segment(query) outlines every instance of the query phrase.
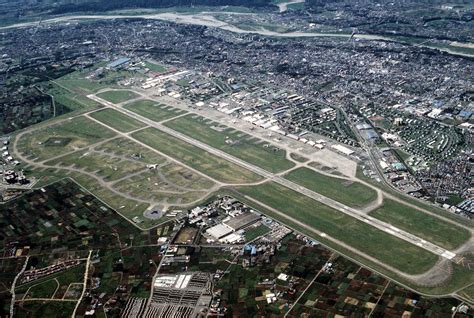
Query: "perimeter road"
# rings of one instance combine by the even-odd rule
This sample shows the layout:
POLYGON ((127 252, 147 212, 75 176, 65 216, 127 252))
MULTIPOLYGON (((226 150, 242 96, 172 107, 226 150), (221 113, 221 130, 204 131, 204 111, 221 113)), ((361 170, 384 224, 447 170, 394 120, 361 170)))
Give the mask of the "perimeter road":
POLYGON ((87 97, 100 103, 107 107, 112 108, 133 118, 183 141, 200 148, 212 154, 225 159, 231 162, 247 169, 268 179, 293 190, 346 214, 377 228, 387 233, 427 250, 432 253, 443 257, 451 261, 456 255, 456 254, 418 237, 410 233, 367 215, 363 212, 347 206, 339 202, 319 194, 295 183, 251 164, 212 147, 204 143, 191 138, 181 133, 175 131, 154 121, 123 108, 91 94, 87 97))

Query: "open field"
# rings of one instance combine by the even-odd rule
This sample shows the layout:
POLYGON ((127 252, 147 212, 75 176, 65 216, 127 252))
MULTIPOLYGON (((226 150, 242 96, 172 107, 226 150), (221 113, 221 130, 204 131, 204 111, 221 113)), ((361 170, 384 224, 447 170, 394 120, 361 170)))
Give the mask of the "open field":
POLYGON ((71 92, 53 82, 51 86, 47 91, 47 93, 53 96, 55 101, 56 106, 61 105, 67 107, 69 111, 74 111, 82 109, 88 109, 99 108, 103 106, 97 102, 90 99, 80 94, 71 93, 71 92))
POLYGON ((251 226, 246 228, 244 233, 245 241, 248 242, 253 240, 259 237, 264 235, 269 232, 270 232, 270 229, 266 226, 264 224, 260 224, 256 226, 251 226))
POLYGON ((133 78, 136 77, 144 77, 140 73, 121 70, 107 70, 100 78, 96 77, 93 78, 89 77, 99 66, 106 65, 103 63, 99 63, 98 65, 84 70, 73 72, 55 80, 55 83, 73 92, 84 95, 94 93, 107 88, 119 88, 123 87, 118 84, 120 80, 133 78))
POLYGON ((147 164, 160 164, 165 163, 166 159, 155 152, 154 151, 144 147, 137 143, 129 139, 123 137, 119 137, 95 146, 94 147, 95 150, 104 153, 106 153, 111 156, 121 157, 130 159, 147 164))
POLYGON ((19 150, 25 157, 39 161, 45 160, 65 153, 86 147, 101 140, 114 137, 115 133, 101 125, 90 120, 84 117, 76 117, 76 118, 33 131, 22 136, 17 144, 19 150))
MULTIPOLYGON (((322 204, 292 190, 274 183, 267 183, 262 185, 247 187, 239 187, 239 192, 278 210, 299 221, 307 224, 316 229, 324 232, 333 237, 406 273, 413 274, 422 273, 434 266, 439 257, 423 249, 395 237, 322 204)), ((269 215, 287 223, 281 216, 269 215)))
POLYGON ((467 230, 445 222, 435 217, 389 199, 384 199, 383 205, 377 209, 369 213, 369 215, 407 231, 447 249, 454 249, 469 239, 470 235, 467 230))
POLYGON ((266 142, 257 139, 247 134, 219 124, 199 116, 193 115, 188 115, 169 121, 164 125, 195 139, 208 144, 213 147, 226 152, 238 158, 271 172, 280 172, 289 169, 295 165, 292 162, 286 159, 286 151, 280 149, 266 142))
POLYGON ((121 192, 142 200, 148 200, 158 202, 163 205, 188 204, 201 198, 207 194, 209 190, 214 184, 209 180, 183 167, 169 162, 166 167, 156 170, 148 170, 125 179, 113 184, 113 188, 121 192), (162 171, 167 167, 172 169, 172 171, 162 171))
POLYGON ((145 65, 151 72, 158 72, 160 73, 165 72, 169 69, 168 68, 162 65, 146 61, 145 62, 144 61, 145 65))
POLYGON ((127 158, 117 157, 88 149, 75 152, 44 163, 50 166, 73 167, 78 168, 91 173, 99 177, 106 182, 113 181, 131 174, 146 170, 146 165, 138 161, 127 158))
POLYGON ((102 122, 107 125, 116 129, 122 132, 129 132, 146 126, 142 123, 113 109, 105 109, 89 114, 94 118, 102 122))
POLYGON ((123 108, 129 110, 147 118, 157 122, 169 119, 182 114, 186 113, 185 111, 178 109, 173 108, 169 106, 163 105, 151 100, 138 100, 124 105, 123 104, 123 108))
POLYGON ((47 302, 41 301, 32 301, 23 303, 16 307, 15 312, 15 316, 20 317, 40 318, 44 317, 53 318, 62 318, 71 317, 73 311, 76 304, 75 302, 67 302, 51 301, 47 302))
POLYGON ((242 183, 255 182, 261 180, 261 177, 243 168, 218 157, 216 157, 203 150, 160 131, 154 128, 146 128, 146 129, 133 133, 132 136, 137 139, 156 149, 161 152, 173 157, 180 161, 205 174, 222 182, 231 183, 242 183))
POLYGON ((37 280, 18 286, 15 291, 20 299, 37 298, 46 298, 61 299, 65 294, 70 284, 75 283, 82 283, 85 269, 84 263, 71 268, 45 277, 41 279, 37 280), (25 295, 26 291, 29 293, 25 295))
POLYGON ((290 153, 290 157, 294 160, 298 162, 299 162, 303 163, 308 161, 309 159, 299 155, 300 154, 294 153, 290 153))
POLYGON ((111 91, 107 91, 97 94, 97 96, 115 104, 121 103, 126 101, 132 99, 139 97, 139 95, 138 95, 132 91, 128 90, 113 90, 111 91))
POLYGON ((347 205, 355 208, 365 206, 374 201, 377 197, 376 191, 360 183, 338 178, 328 176, 317 172, 308 168, 298 168, 285 175, 285 178, 316 192, 347 205))
POLYGON ((474 226, 474 221, 455 214, 447 211, 440 207, 432 205, 429 205, 420 200, 411 197, 406 195, 403 195, 397 192, 392 188, 381 182, 378 182, 373 179, 369 177, 364 175, 362 166, 358 165, 356 173, 356 177, 369 183, 374 185, 379 188, 385 192, 390 194, 400 199, 405 201, 407 203, 412 204, 423 209, 430 211, 439 215, 450 219, 460 224, 466 225, 467 224, 474 226))
POLYGON ((339 245, 332 241, 320 236, 315 232, 292 221, 282 217, 266 207, 257 203, 244 194, 232 189, 222 189, 215 195, 226 195, 231 196, 274 219, 286 224, 301 233, 313 238, 346 257, 358 263, 390 278, 403 285, 429 295, 439 295, 441 296, 454 293, 461 289, 466 287, 474 283, 474 278, 471 271, 453 263, 453 271, 442 284, 435 286, 424 286, 400 276, 392 271, 346 248, 339 245))

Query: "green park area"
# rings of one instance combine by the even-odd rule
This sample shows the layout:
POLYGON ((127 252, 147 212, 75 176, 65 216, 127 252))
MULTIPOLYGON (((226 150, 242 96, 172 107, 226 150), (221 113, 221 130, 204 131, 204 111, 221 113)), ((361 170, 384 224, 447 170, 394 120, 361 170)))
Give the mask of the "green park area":
POLYGON ((139 97, 139 95, 129 90, 112 90, 103 92, 97 94, 97 96, 110 102, 116 104, 124 102, 139 97))
POLYGON ((185 113, 185 111, 173 108, 169 106, 164 105, 151 100, 138 100, 126 104, 122 107, 124 108, 149 119, 155 121, 161 121, 166 120, 185 113))
POLYGON ((187 143, 179 139, 162 132, 154 128, 147 128, 131 134, 134 138, 175 159, 221 182, 230 183, 246 183, 260 181, 261 177, 249 171, 226 160, 211 154, 202 149, 187 143))
POLYGON ((165 123, 166 126, 223 151, 229 154, 273 173, 284 171, 293 167, 294 163, 286 159, 286 151, 278 148, 275 146, 244 133, 196 115, 189 115, 177 118, 165 123))
POLYGON ((317 172, 311 169, 303 167, 294 170, 285 175, 285 178, 318 193, 351 207, 357 208, 364 207, 377 199, 377 192, 371 188, 360 183, 345 179, 328 176, 317 172))
POLYGON ((162 73, 167 71, 168 69, 168 68, 164 66, 159 64, 146 61, 144 63, 146 68, 148 68, 151 72, 155 72, 162 73))
POLYGON ((118 130, 122 132, 129 132, 141 128, 145 127, 145 124, 122 113, 113 109, 104 109, 90 114, 90 116, 113 128, 118 130))
POLYGON ((456 225, 449 223, 419 210, 390 199, 384 199, 384 204, 369 214, 369 215, 420 237, 428 241, 436 244, 447 249, 454 249, 469 239, 470 235, 467 230, 456 225))
MULTIPOLYGON (((311 199, 286 187, 270 182, 262 185, 238 188, 238 192, 284 214, 283 215, 267 209, 266 213, 270 216, 287 224, 298 224, 293 221, 301 222, 314 229, 325 233, 329 236, 351 246, 364 253, 384 263, 408 274, 420 274, 434 266, 439 257, 421 248, 386 233, 354 218, 311 199)), ((303 233, 308 232, 308 228, 298 225, 296 229, 301 228, 303 233)), ((324 241, 322 237, 317 238, 324 241)), ((316 236, 313 231, 312 236, 316 236)))
POLYGON ((17 143, 18 150, 26 157, 37 161, 41 161, 76 150, 87 147, 102 140, 114 137, 115 133, 101 125, 90 120, 84 117, 77 117, 72 119, 68 119, 54 124, 47 127, 40 128, 27 133, 20 137, 17 143))

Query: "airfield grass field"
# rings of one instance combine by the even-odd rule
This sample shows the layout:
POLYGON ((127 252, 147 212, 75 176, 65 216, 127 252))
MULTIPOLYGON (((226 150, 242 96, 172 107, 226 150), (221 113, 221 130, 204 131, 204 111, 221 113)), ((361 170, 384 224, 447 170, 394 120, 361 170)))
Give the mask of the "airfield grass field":
POLYGON ((146 170, 146 165, 135 160, 112 156, 103 153, 99 153, 88 149, 76 152, 45 162, 45 165, 53 166, 72 167, 82 169, 99 177, 106 182, 113 181, 131 174, 146 170))
POLYGON ((90 116, 111 127, 121 132, 129 132, 141 128, 145 127, 145 124, 128 116, 121 113, 113 109, 108 109, 100 110, 96 112, 91 113, 90 116))
POLYGON ((19 150, 23 155, 29 159, 34 159, 37 161, 41 161, 64 154, 68 152, 84 148, 101 140, 114 137, 115 133, 101 125, 90 120, 84 117, 76 117, 76 118, 51 125, 51 126, 38 129, 22 136, 17 144, 19 150))
POLYGON ((128 103, 122 106, 124 108, 149 119, 157 122, 169 119, 182 114, 186 113, 185 111, 161 104, 151 100, 139 100, 128 103))
POLYGON ((142 162, 146 164, 155 164, 159 165, 165 163, 166 159, 158 154, 154 151, 150 149, 146 148, 132 140, 124 137, 118 137, 94 146, 95 150, 100 152, 105 153, 111 156, 120 157, 131 159, 135 161, 142 162))
MULTIPOLYGON (((152 202, 167 206, 168 205, 189 204, 206 196, 215 184, 208 178, 174 162, 170 161, 157 153, 124 137, 120 137, 97 143, 81 150, 57 157, 44 163, 54 171, 54 175, 73 178, 80 184, 115 209, 131 220, 138 215, 142 220, 142 215, 152 202), (152 169, 146 165, 152 165, 157 167, 152 169)), ((157 223, 144 220, 142 225, 150 226, 157 223)))
POLYGON ((73 72, 55 80, 54 82, 64 88, 72 92, 84 95, 86 95, 100 91, 100 90, 109 88, 118 89, 122 87, 117 83, 123 79, 127 79, 135 77, 141 78, 143 75, 137 72, 121 70, 108 70, 100 77, 95 78, 87 77, 98 67, 104 65, 100 62, 99 64, 91 68, 73 72))
POLYGON ((298 162, 303 163, 308 161, 309 159, 300 155, 296 153, 290 153, 290 155, 291 159, 292 159, 298 162))
POLYGON ((171 163, 167 166, 172 169, 168 171, 163 171, 166 169, 144 171, 144 172, 119 181, 113 185, 113 188, 121 192, 126 193, 138 199, 158 201, 163 205, 189 204, 207 195, 211 188, 214 184, 210 180, 191 171, 181 166, 171 163))
POLYGON ((147 128, 131 134, 134 138, 144 143, 165 154, 173 157, 183 163, 221 182, 230 183, 243 183, 256 182, 261 180, 260 176, 253 173, 252 172, 207 152, 202 149, 182 141, 174 137, 160 131, 154 128, 147 128))
POLYGON ((400 199, 405 201, 407 203, 412 204, 420 208, 439 214, 439 215, 450 219, 460 224, 474 226, 474 221, 447 211, 440 207, 434 205, 430 205, 420 200, 413 198, 409 196, 403 195, 397 192, 393 189, 381 182, 378 182, 368 176, 364 175, 362 166, 358 164, 356 172, 356 177, 369 183, 374 185, 379 188, 385 192, 390 194, 400 199))
POLYGON ((453 263, 453 271, 446 277, 446 281, 436 286, 425 286, 417 284, 398 275, 392 271, 328 239, 318 235, 317 233, 275 213, 266 205, 262 205, 256 202, 249 196, 236 189, 226 188, 214 194, 214 197, 225 196, 231 196, 237 199, 241 202, 290 227, 302 234, 313 238, 322 243, 333 250, 358 263, 362 266, 370 268, 409 288, 413 288, 420 292, 431 295, 445 295, 464 291, 469 295, 471 291, 469 288, 474 282, 474 277, 469 269, 453 263))
POLYGON ((128 90, 110 90, 112 91, 108 91, 102 92, 97 94, 97 96, 110 102, 116 104, 128 101, 129 100, 134 99, 139 97, 139 95, 132 91, 128 90))
POLYGON ((303 167, 293 170, 284 176, 285 178, 309 189, 351 207, 358 208, 363 207, 377 199, 376 191, 360 183, 345 179, 338 178, 325 175, 308 168, 303 167))
POLYGON ((383 205, 375 210, 369 213, 369 215, 400 228, 447 249, 454 249, 468 240, 470 236, 469 232, 465 229, 443 221, 437 218, 410 207, 389 199, 384 199, 383 205))
MULTIPOLYGON (((437 260, 437 256, 421 248, 386 233, 347 215, 311 199, 290 189, 272 182, 255 186, 239 187, 238 191, 242 194, 252 198, 318 230, 351 246, 399 270, 409 274, 420 274, 433 267, 437 260)), ((270 216, 287 223, 289 222, 273 212, 270 216)))
POLYGON ((286 151, 279 149, 275 146, 244 133, 196 115, 188 115, 171 120, 165 123, 165 126, 205 143, 211 146, 266 170, 275 173, 290 169, 294 166, 294 163, 286 159, 286 151))

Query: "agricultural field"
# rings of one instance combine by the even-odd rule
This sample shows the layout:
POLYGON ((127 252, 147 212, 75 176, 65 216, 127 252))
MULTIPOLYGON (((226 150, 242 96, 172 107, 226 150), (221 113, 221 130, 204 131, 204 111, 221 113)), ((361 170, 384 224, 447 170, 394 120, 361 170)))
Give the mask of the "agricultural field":
POLYGON ((19 285, 15 290, 18 299, 25 300, 33 298, 42 298, 61 299, 67 296, 68 299, 79 299, 79 294, 72 295, 71 289, 75 289, 74 286, 78 285, 82 292, 83 283, 83 279, 85 271, 85 264, 81 264, 66 270, 26 284, 19 285))
MULTIPOLYGON (((239 263, 230 265, 225 275, 216 284, 217 289, 222 290, 221 299, 229 308, 228 314, 235 317, 249 316, 256 317, 270 317, 272 314, 281 318, 289 307, 285 304, 294 302, 308 285, 316 274, 331 257, 331 252, 321 246, 307 246, 301 241, 291 235, 283 240, 281 248, 267 261, 259 258, 252 267, 243 268, 239 263), (265 295, 271 292, 271 290, 280 292, 276 302, 268 304, 265 295), (280 274, 287 275, 286 280, 278 279, 280 274)), ((251 258, 244 253, 241 259, 251 258)))
POLYGON ((167 122, 165 126, 198 140, 248 162, 274 173, 290 169, 295 165, 292 162, 286 159, 286 151, 278 148, 275 146, 244 133, 196 115, 189 115, 180 117, 167 122))
MULTIPOLYGON (((54 258, 53 249, 63 254, 62 247, 69 253, 79 253, 104 246, 113 247, 117 245, 117 237, 113 235, 114 232, 124 234, 124 241, 130 238, 126 235, 135 236, 135 242, 141 241, 140 236, 141 232, 120 216, 71 180, 66 179, 58 182, 41 190, 31 191, 17 199, 0 206, 0 234, 3 239, 0 246, 0 252, 5 253, 14 246, 26 255, 34 256, 39 255, 54 258)), ((36 266, 47 266, 48 260, 43 265, 39 259, 36 266)))
POLYGON ((116 104, 124 102, 139 97, 139 95, 129 90, 112 90, 103 92, 97 94, 97 96, 110 102, 116 104))
MULTIPOLYGON (((78 309, 78 315, 82 315, 91 305, 93 299, 101 298, 103 303, 114 296, 118 300, 117 304, 123 304, 128 297, 146 297, 150 294, 151 280, 159 262, 159 246, 152 246, 165 229, 170 234, 170 228, 165 226, 144 231, 138 229, 86 191, 70 180, 60 180, 56 184, 29 193, 0 207, 0 236, 4 239, 0 240, 2 256, 13 252, 17 256, 30 256, 26 270, 38 269, 68 260, 81 259, 77 265, 26 283, 18 282, 16 288, 17 304, 15 308, 15 316, 40 317, 70 317, 73 308, 82 291, 85 268, 85 258, 92 249, 93 270, 89 272, 91 280, 88 286, 89 297, 85 298, 78 309), (43 298, 55 300, 36 303, 33 298, 43 298), (127 286, 125 291, 117 292, 118 286, 127 286), (56 307, 49 304, 65 304, 64 307, 56 307), (64 298, 64 302, 57 301, 64 298), (59 313, 52 312, 59 309, 59 313)), ((25 258, 18 262, 3 261, 0 267, 3 287, 8 288, 12 281, 11 271, 18 272, 25 258), (10 273, 7 277, 6 269, 10 273)), ((97 309, 102 312, 101 304, 97 309)), ((112 309, 116 311, 111 303, 112 309)))
POLYGON ((141 128, 145 127, 145 124, 139 121, 117 111, 109 108, 109 109, 100 110, 96 112, 90 114, 90 116, 98 120, 106 125, 116 129, 121 132, 129 132, 141 128))
POLYGON ((457 301, 453 298, 434 299, 422 296, 395 284, 385 278, 342 257, 333 260, 331 268, 320 273, 316 279, 303 296, 289 313, 287 317, 320 316, 367 316, 371 314, 375 317, 402 317, 408 313, 413 317, 448 317, 452 315, 451 309, 457 305, 457 301))
POLYGON ((114 137, 115 133, 101 125, 90 120, 84 117, 76 117, 76 118, 65 120, 51 125, 47 127, 37 129, 23 135, 17 142, 17 147, 20 153, 25 157, 31 160, 42 161, 80 149, 87 147, 102 140, 114 137))
POLYGON ((376 191, 360 183, 345 179, 338 178, 325 175, 308 168, 303 167, 290 172, 284 176, 287 179, 305 187, 313 191, 351 207, 358 208, 365 206, 376 200, 377 196, 376 191))
POLYGON ((161 104, 151 100, 138 100, 126 104, 122 106, 124 108, 140 115, 149 119, 157 122, 169 119, 185 113, 185 111, 161 104))
MULTIPOLYGON (((290 217, 345 243, 389 265, 406 273, 413 274, 422 273, 433 267, 438 258, 436 255, 386 233, 307 197, 292 190, 274 183, 266 183, 262 185, 247 187, 241 187, 237 190, 242 194, 279 211, 290 217)), ((286 223, 291 223, 291 219, 271 212, 269 216, 286 223)))
POLYGON ((32 301, 30 302, 21 303, 17 307, 15 312, 15 316, 20 317, 41 318, 45 317, 58 318, 68 318, 72 315, 76 302, 67 302, 51 301, 47 302, 41 301, 32 301))
POLYGON ((389 199, 384 199, 383 205, 375 210, 369 213, 369 215, 407 231, 447 249, 454 249, 468 240, 470 236, 469 232, 465 229, 443 221, 431 215, 389 199))
POLYGON ((261 180, 261 177, 243 168, 218 157, 214 156, 207 152, 197 147, 182 141, 158 130, 154 128, 146 128, 146 129, 133 133, 132 137, 144 143, 165 154, 173 157, 185 164, 219 181, 229 183, 242 183, 255 182, 261 180))

